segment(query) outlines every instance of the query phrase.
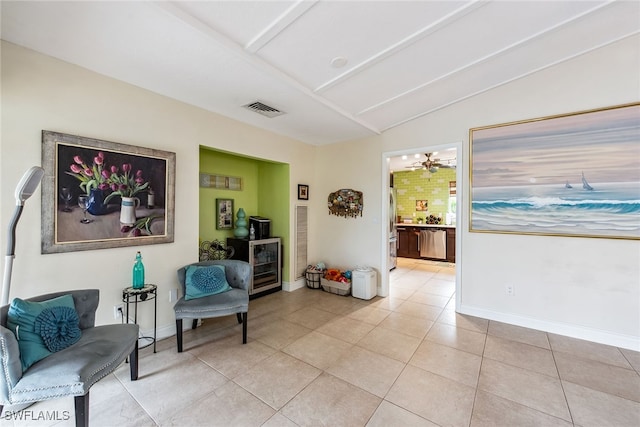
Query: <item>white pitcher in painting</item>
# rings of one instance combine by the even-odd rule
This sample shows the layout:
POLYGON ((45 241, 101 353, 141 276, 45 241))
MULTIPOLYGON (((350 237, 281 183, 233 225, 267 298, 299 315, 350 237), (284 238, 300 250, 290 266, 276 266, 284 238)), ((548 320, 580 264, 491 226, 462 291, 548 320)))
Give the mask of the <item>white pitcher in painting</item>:
POLYGON ((121 207, 120 214, 120 223, 123 225, 127 225, 131 226, 135 225, 136 221, 136 209, 140 204, 140 200, 135 197, 122 197, 121 207))

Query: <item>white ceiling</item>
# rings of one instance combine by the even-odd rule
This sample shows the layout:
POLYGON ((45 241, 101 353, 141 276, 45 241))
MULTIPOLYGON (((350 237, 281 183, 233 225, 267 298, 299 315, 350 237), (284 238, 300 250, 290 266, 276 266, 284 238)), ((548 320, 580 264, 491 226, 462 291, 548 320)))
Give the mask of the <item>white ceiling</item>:
POLYGON ((247 1, 100 2, 2 1, 1 35, 3 39, 126 82, 273 132, 317 145, 346 141, 376 134, 495 87, 640 32, 640 1, 247 1), (275 118, 267 118, 240 107, 257 100, 287 113, 275 118), (335 58, 344 58, 346 64, 340 68, 331 66, 335 58))

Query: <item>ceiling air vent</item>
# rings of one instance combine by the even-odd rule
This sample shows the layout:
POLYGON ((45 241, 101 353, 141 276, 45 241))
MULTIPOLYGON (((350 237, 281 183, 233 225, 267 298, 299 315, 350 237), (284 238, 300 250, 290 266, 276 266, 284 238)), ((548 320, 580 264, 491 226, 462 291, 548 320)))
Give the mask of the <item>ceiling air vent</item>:
POLYGON ((257 101, 242 106, 245 108, 252 111, 267 117, 272 118, 285 114, 285 113, 275 108, 269 106, 261 102, 257 101))

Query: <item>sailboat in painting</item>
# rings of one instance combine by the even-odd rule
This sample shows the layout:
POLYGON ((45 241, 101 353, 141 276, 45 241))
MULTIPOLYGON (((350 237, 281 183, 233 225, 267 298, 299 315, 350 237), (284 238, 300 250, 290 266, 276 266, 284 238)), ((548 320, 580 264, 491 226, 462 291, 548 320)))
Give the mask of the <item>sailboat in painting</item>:
POLYGON ((565 184, 565 188, 570 189, 574 187, 569 183, 568 179, 565 184))
POLYGON ((587 181, 584 175, 584 172, 582 172, 582 179, 583 189, 588 190, 594 190, 594 189, 587 181))

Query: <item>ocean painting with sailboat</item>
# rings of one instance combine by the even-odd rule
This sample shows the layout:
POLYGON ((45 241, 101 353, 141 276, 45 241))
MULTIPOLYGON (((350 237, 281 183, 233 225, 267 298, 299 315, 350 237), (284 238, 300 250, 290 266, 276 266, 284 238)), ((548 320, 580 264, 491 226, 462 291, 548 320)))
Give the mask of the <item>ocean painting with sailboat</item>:
POLYGON ((470 231, 632 239, 640 239, 640 104, 630 104, 605 109, 470 129, 471 157, 471 202, 470 231))

